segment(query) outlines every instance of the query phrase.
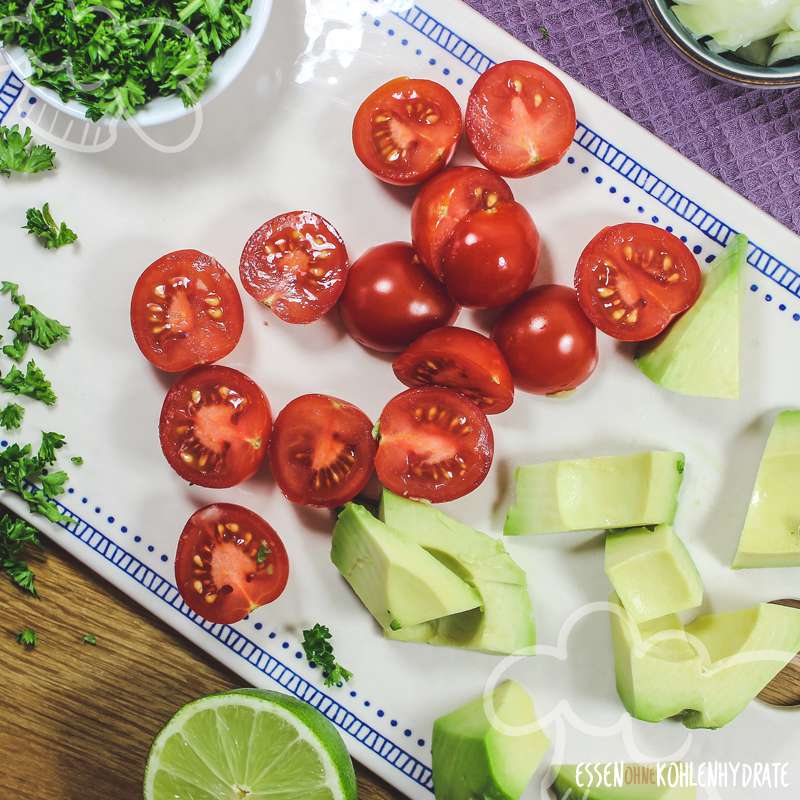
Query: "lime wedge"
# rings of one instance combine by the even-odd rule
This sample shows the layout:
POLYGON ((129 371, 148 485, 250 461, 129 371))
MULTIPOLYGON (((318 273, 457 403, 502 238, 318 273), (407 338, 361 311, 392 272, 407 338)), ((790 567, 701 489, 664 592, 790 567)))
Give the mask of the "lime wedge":
POLYGON ((208 696, 187 704, 162 728, 151 748, 144 778, 144 800, 356 800, 357 792, 353 766, 344 744, 336 729, 321 713, 305 703, 283 694, 252 689, 242 689, 208 696))

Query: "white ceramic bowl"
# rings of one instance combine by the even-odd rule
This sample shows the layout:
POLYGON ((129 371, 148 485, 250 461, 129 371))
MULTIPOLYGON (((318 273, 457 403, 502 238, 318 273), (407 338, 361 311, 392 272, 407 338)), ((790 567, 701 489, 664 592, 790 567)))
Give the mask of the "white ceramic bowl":
MULTIPOLYGON (((208 85, 198 104, 207 103, 227 88, 241 72, 255 51, 265 31, 272 8, 272 0, 253 0, 250 10, 251 24, 238 41, 213 64, 208 85)), ((3 50, 12 68, 27 84, 32 92, 52 107, 74 118, 88 121, 86 117, 86 106, 76 101, 63 102, 58 94, 49 88, 33 84, 27 81, 32 72, 29 60, 21 48, 13 47, 3 50)), ((192 107, 186 107, 178 96, 156 98, 151 101, 128 120, 141 127, 150 127, 171 122, 192 113, 192 107)), ((117 121, 104 118, 97 124, 106 124, 117 121)))

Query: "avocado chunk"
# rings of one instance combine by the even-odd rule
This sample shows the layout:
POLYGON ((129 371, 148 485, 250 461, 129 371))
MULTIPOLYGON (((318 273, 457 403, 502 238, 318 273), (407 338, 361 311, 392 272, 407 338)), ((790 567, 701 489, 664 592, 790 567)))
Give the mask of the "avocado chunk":
POLYGON ((497 654, 533 654, 536 641, 536 630, 532 609, 532 604, 526 587, 506 583, 476 580, 474 584, 482 599, 482 608, 452 615, 396 631, 386 630, 386 637, 397 640, 480 651, 497 654))
POLYGON ((738 398, 740 390, 740 332, 741 278, 747 254, 748 240, 745 235, 737 235, 717 259, 712 269, 704 278, 702 293, 695 305, 682 316, 660 337, 642 346, 636 360, 639 369, 655 383, 674 392, 686 395, 728 399, 738 398))
POLYGON ((480 697, 434 722, 432 746, 434 792, 437 800, 519 800, 551 743, 539 727, 531 697, 519 683, 509 680, 498 685, 491 695, 480 697))
POLYGON ((429 504, 403 498, 385 490, 381 499, 380 516, 384 522, 418 544, 477 591, 481 598, 481 607, 395 631, 387 629, 386 634, 391 639, 504 654, 509 654, 532 649, 536 641, 536 631, 525 572, 509 556, 502 542, 451 518, 429 504))
POLYGON ((411 500, 383 490, 379 512, 380 519, 388 525, 414 541, 456 572, 464 572, 465 576, 478 574, 484 579, 523 586, 527 584, 526 574, 509 556, 502 541, 474 529, 448 516, 427 502, 411 500))
POLYGON ((637 624, 699 606, 703 599, 703 585, 695 564, 685 545, 669 525, 661 525, 653 529, 640 527, 607 535, 605 543, 605 571, 625 609, 637 624))
POLYGON ((616 595, 612 595, 610 602, 615 608, 611 615, 611 626, 617 691, 627 711, 635 718, 649 722, 657 722, 682 713, 687 709, 699 708, 701 702, 700 679, 702 664, 701 658, 690 642, 677 615, 673 614, 638 625, 624 608, 616 595))
POLYGON ((504 528, 504 535, 538 534, 600 529, 629 528, 646 525, 672 524, 676 512, 678 491, 682 483, 685 459, 682 453, 667 451, 652 451, 628 455, 548 462, 519 467, 516 472, 516 504, 509 509, 504 528))
POLYGON ((637 625, 614 595, 610 601, 620 609, 614 612, 611 619, 617 688, 620 698, 631 715, 645 721, 658 722, 668 717, 679 715, 687 728, 719 728, 733 720, 792 659, 800 648, 800 609, 774 604, 763 604, 739 611, 699 616, 684 629, 675 614, 637 625))
POLYGON ((685 774, 687 767, 677 762, 665 762, 660 764, 631 764, 555 765, 553 788, 559 800, 696 800, 697 794, 695 787, 670 787, 669 782, 676 782, 675 775, 685 774), (628 780, 634 777, 630 772, 635 769, 635 780, 628 780))
POLYGON ((359 598, 382 627, 396 629, 476 608, 482 603, 476 591, 417 544, 384 524, 363 507, 349 502, 340 514, 333 532, 331 560, 359 598))
POLYGON ((733 612, 701 616, 686 626, 686 633, 704 660, 700 685, 701 699, 699 706, 685 714, 683 721, 687 728, 719 728, 733 720, 793 658, 800 648, 800 609, 764 602, 756 607, 733 612))
POLYGON ((769 436, 759 469, 749 508, 733 564, 733 568, 778 567, 800 566, 800 463, 800 409, 779 414, 769 436))

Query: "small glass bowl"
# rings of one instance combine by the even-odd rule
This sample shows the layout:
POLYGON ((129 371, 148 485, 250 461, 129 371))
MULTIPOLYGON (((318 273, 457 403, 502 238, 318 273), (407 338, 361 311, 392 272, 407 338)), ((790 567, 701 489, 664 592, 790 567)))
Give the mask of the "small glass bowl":
POLYGON ((703 40, 696 39, 689 30, 680 23, 672 11, 673 0, 644 0, 647 10, 670 44, 688 61, 701 70, 723 80, 750 87, 766 89, 783 89, 800 87, 800 63, 789 63, 784 65, 762 66, 748 63, 731 54, 717 54, 707 47, 703 40))

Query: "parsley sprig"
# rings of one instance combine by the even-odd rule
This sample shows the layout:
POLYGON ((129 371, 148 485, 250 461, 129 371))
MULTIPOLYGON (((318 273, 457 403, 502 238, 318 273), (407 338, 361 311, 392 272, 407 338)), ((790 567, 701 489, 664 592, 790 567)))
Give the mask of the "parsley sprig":
MULTIPOLYGON (((20 132, 18 124, 11 127, 0 126, 0 175, 10 176, 12 172, 21 173, 36 173, 53 169, 55 153, 48 145, 40 145, 33 142, 30 128, 26 128, 24 133, 20 132)), ((0 1, 0 16, 9 4, 0 1)), ((4 23, 0 21, 0 40, 2 40, 4 23)))
POLYGON ((3 346, 3 352, 14 361, 19 362, 23 359, 27 352, 29 344, 33 344, 41 349, 46 350, 58 342, 67 339, 71 329, 57 320, 42 313, 36 306, 29 304, 19 290, 19 286, 13 282, 3 281, 0 285, 0 294, 9 295, 13 303, 17 305, 18 309, 9 322, 8 327, 15 334, 12 344, 3 346))
POLYGON ((325 686, 331 686, 338 685, 346 682, 352 677, 352 673, 340 665, 336 660, 330 640, 332 636, 327 626, 316 624, 312 628, 304 630, 302 645, 308 660, 320 666, 325 674, 325 686))
POLYGON ((7 45, 20 45, 32 62, 34 82, 54 89, 63 100, 75 99, 87 106, 87 116, 94 121, 106 116, 129 117, 151 98, 178 94, 187 106, 193 105, 207 86, 212 63, 238 40, 250 23, 247 12, 253 0, 112 0, 97 4, 90 0, 0 0, 0 39, 7 45))
POLYGON ((10 514, 3 514, 0 518, 0 567, 6 573, 13 583, 32 595, 37 596, 34 573, 30 568, 27 561, 27 552, 31 549, 42 549, 38 531, 22 519, 10 514))
POLYGON ((34 456, 32 445, 13 443, 0 452, 0 487, 19 495, 27 504, 31 511, 42 515, 51 521, 58 522, 65 519, 52 499, 64 493, 68 475, 63 470, 51 471, 47 469, 55 460, 54 450, 60 448, 65 442, 60 434, 44 433, 38 452, 34 456))
POLYGON ((0 388, 9 393, 16 395, 24 395, 40 401, 47 405, 55 404, 57 397, 50 382, 42 370, 31 359, 27 364, 24 374, 17 366, 12 366, 8 373, 0 379, 0 388))
POLYGON ((3 429, 8 430, 18 429, 21 425, 25 410, 21 405, 12 402, 6 405, 0 412, 0 425, 3 429))
POLYGON ((25 229, 39 240, 46 249, 57 249, 75 242, 78 238, 77 234, 63 221, 59 224, 55 222, 49 207, 49 203, 44 203, 41 210, 34 207, 28 209, 26 213, 26 222, 25 229))
POLYGON ((16 642, 28 649, 34 648, 38 642, 38 637, 35 631, 31 627, 26 627, 16 635, 16 642))

